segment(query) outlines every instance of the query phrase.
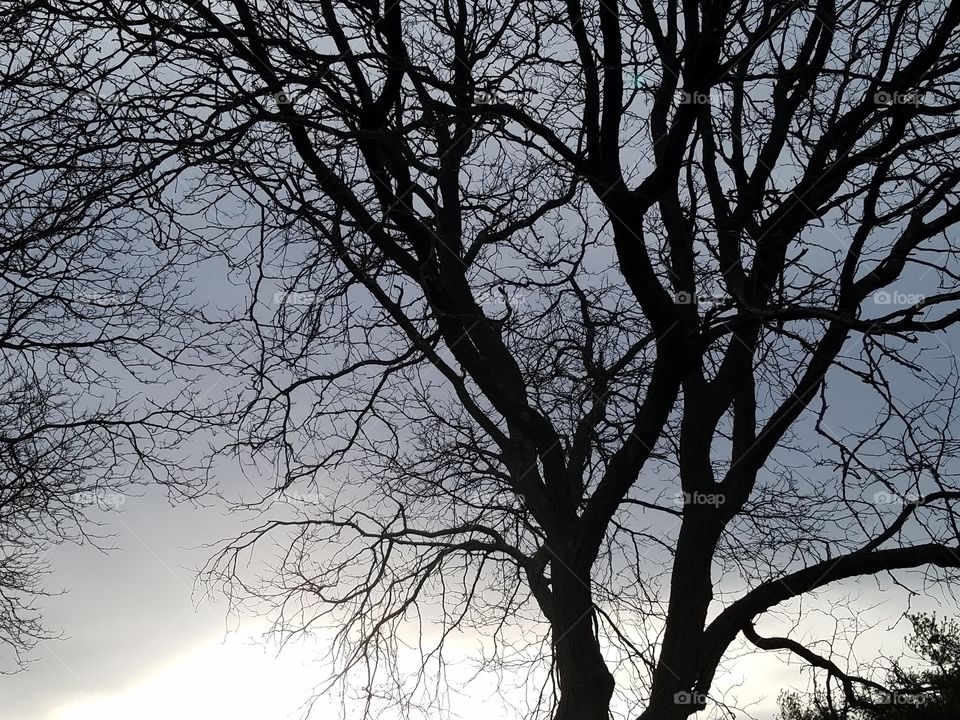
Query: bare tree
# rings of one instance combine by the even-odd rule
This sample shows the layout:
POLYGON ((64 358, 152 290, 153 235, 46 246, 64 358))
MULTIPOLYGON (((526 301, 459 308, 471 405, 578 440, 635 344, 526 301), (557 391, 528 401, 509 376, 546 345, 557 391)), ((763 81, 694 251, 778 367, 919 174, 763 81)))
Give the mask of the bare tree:
POLYGON ((237 439, 226 449, 280 465, 277 485, 266 493, 263 523, 226 545, 208 570, 236 598, 264 601, 286 633, 332 624, 336 678, 359 683, 371 716, 392 703, 412 714, 438 703, 450 638, 469 628, 488 637, 481 668, 511 680, 522 667, 546 683, 528 710, 560 720, 599 720, 614 712, 652 720, 678 720, 706 707, 719 665, 741 634, 761 648, 826 662, 792 639, 765 637, 753 628, 769 611, 848 577, 875 576, 880 583, 917 568, 912 587, 955 580, 958 554, 955 412, 958 374, 945 339, 957 319, 958 84, 960 3, 864 1, 466 2, 42 0, 24 5, 18 51, 31 101, 59 123, 54 142, 74 161, 119 168, 124 196, 151 211, 164 246, 219 248, 229 266, 226 278, 250 288, 244 311, 215 320, 235 334, 226 354, 248 389, 236 408, 237 439), (248 552, 281 546, 275 574, 258 583, 242 572, 248 552), (421 656, 412 674, 402 668, 411 631, 421 656), (35 55, 65 58, 44 74, 29 67, 35 55))
POLYGON ((115 151, 100 145, 96 134, 74 136, 35 88, 55 79, 61 59, 44 53, 47 45, 25 43, 27 16, 16 9, 0 22, 0 53, 5 67, 0 82, 0 363, 0 642, 5 648, 3 672, 23 668, 36 641, 56 635, 42 623, 40 599, 51 590, 42 580, 50 547, 66 541, 85 542, 104 548, 110 544, 99 523, 101 511, 118 509, 134 487, 146 481, 163 483, 178 495, 190 496, 199 490, 170 452, 188 433, 187 396, 171 369, 188 370, 202 347, 191 335, 190 309, 181 301, 179 288, 186 270, 181 250, 160 248, 149 240, 150 216, 139 211, 125 187, 132 179, 115 151), (154 385, 144 397, 144 384, 164 376, 175 384, 168 387, 154 385))

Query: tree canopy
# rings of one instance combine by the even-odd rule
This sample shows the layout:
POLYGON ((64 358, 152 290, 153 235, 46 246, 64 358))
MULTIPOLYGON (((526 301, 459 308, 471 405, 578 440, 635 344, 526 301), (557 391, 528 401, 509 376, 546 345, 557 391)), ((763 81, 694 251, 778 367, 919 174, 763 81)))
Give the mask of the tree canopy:
POLYGON ((67 228, 88 227, 96 238, 125 227, 118 253, 146 238, 160 251, 193 256, 212 301, 204 307, 205 342, 227 382, 229 405, 163 406, 170 417, 230 432, 217 448, 277 477, 264 491, 262 522, 221 547, 205 573, 234 599, 270 614, 284 634, 332 627, 332 676, 361 691, 366 716, 397 708, 411 716, 437 706, 454 637, 484 637, 479 672, 528 689, 526 712, 559 720, 606 720, 611 712, 644 720, 682 720, 711 703, 718 667, 740 641, 824 663, 800 642, 756 630, 769 612, 835 583, 862 576, 948 591, 960 568, 955 422, 959 370, 947 342, 960 314, 958 290, 960 1, 698 0, 568 2, 251 0, 15 0, 3 34, 5 69, 0 164, 18 187, 56 189, 38 207, 48 225, 70 207, 67 228), (244 573, 247 558, 261 549, 273 562, 273 573, 244 573))

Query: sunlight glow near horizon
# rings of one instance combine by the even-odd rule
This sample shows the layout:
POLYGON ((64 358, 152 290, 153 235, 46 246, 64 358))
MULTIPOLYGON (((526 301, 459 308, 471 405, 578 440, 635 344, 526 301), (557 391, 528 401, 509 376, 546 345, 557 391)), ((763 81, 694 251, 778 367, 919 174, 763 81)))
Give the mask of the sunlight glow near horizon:
MULTIPOLYGON (((319 681, 319 667, 314 661, 315 653, 298 646, 289 647, 278 655, 255 644, 254 636, 232 636, 223 643, 219 637, 211 637, 124 687, 112 692, 81 694, 44 715, 42 720, 209 720, 301 720, 304 716, 304 704, 319 681)), ((744 684, 748 676, 754 689, 780 690, 780 683, 790 672, 769 657, 754 656, 747 660, 749 671, 742 664, 734 685, 744 684)), ((464 707, 451 709, 461 718, 489 718, 490 705, 475 698, 464 707)), ((339 703, 319 701, 311 717, 333 720, 344 716, 339 703)), ((773 697, 752 707, 758 718, 771 717, 773 697)), ((718 685, 727 679, 718 677, 718 685)))
MULTIPOLYGON (((300 719, 303 714, 303 705, 318 682, 317 667, 308 653, 298 648, 288 648, 278 657, 272 652, 251 644, 248 638, 231 637, 225 642, 212 638, 116 692, 84 694, 48 713, 42 720, 219 720, 271 720, 300 719)), ((315 717, 330 717, 318 703, 315 717)))
MULTIPOLYGON (((280 654, 264 648, 261 635, 249 633, 242 636, 232 635, 224 642, 220 636, 211 637, 168 662, 146 671, 139 679, 112 692, 82 693, 43 715, 43 720, 304 720, 306 702, 323 679, 321 665, 316 661, 320 649, 290 643, 280 654)), ((454 697, 454 713, 438 710, 436 717, 464 720, 489 720, 491 706, 478 697, 454 697)), ((344 718, 344 711, 338 697, 314 703, 310 718, 328 720, 344 718)), ((355 712, 348 712, 347 717, 359 717, 355 712)))

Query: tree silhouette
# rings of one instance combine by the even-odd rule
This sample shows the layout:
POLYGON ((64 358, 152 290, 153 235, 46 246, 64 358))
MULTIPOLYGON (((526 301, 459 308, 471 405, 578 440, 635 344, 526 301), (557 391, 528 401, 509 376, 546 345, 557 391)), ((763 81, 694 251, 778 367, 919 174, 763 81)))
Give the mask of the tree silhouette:
MULTIPOLYGON (((908 616, 914 629, 907 643, 923 663, 919 668, 914 661, 905 667, 902 659, 894 662, 889 670, 886 683, 882 686, 872 684, 860 695, 850 695, 845 692, 831 693, 830 686, 809 700, 796 693, 785 693, 780 700, 780 720, 948 720, 956 717, 960 711, 960 626, 953 620, 939 620, 934 616, 919 614, 908 616)), ((842 677, 834 675, 830 679, 834 681, 842 677)), ((850 686, 843 682, 844 690, 850 686)))
POLYGON ((239 397, 232 416, 216 416, 239 431, 224 450, 279 466, 262 523, 225 545, 206 571, 238 601, 262 602, 285 633, 332 625, 335 676, 360 689, 368 716, 394 705, 410 714, 436 708, 452 639, 468 631, 487 639, 479 667, 504 681, 543 681, 528 710, 560 720, 601 720, 613 712, 654 720, 680 720, 707 706, 719 665, 741 635, 763 649, 792 651, 814 664, 828 662, 789 638, 766 637, 753 629, 771 609, 846 578, 919 572, 930 582, 954 578, 958 565, 956 439, 952 431, 958 374, 944 338, 957 321, 958 51, 959 3, 851 1, 488 2, 27 0, 14 19, 15 110, 56 130, 31 142, 60 149, 70 164, 112 171, 111 198, 147 211, 161 247, 219 251, 228 269, 218 282, 248 289, 244 308, 213 316, 239 397), (242 570, 248 553, 281 547, 273 575, 251 577, 242 570), (401 668, 411 634, 420 656, 412 673, 401 668))
POLYGON ((38 640, 57 635, 43 624, 38 601, 52 590, 42 581, 50 548, 68 540, 110 546, 98 520, 102 511, 119 509, 132 489, 146 481, 166 484, 174 494, 188 496, 199 490, 172 451, 189 434, 188 394, 154 386, 146 399, 139 392, 175 367, 186 371, 204 345, 191 335, 191 312, 178 290, 187 267, 182 252, 142 241, 149 227, 132 196, 123 197, 124 169, 94 135, 72 136, 63 116, 47 112, 42 88, 32 97, 31 86, 57 71, 62 59, 44 54, 42 42, 23 53, 30 26, 24 5, 0 21, 0 51, 5 71, 0 77, 0 320, 0 644, 5 650, 1 672, 20 670, 30 659, 29 651, 38 640))

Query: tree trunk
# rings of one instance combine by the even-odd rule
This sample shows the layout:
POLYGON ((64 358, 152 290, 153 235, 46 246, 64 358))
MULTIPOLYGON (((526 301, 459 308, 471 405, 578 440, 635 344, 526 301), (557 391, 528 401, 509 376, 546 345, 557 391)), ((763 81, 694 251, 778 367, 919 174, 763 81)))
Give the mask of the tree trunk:
POLYGON ((648 706, 640 716, 640 720, 683 720, 703 708, 706 699, 695 687, 699 673, 700 656, 707 613, 713 594, 711 571, 714 549, 722 527, 708 511, 700 508, 687 508, 679 537, 671 581, 671 591, 665 630, 657 667, 654 674, 648 706))
POLYGON ((597 624, 589 582, 589 572, 575 573, 568 564, 556 559, 552 564, 551 573, 554 588, 555 610, 552 620, 553 641, 560 698, 553 720, 608 720, 610 702, 614 687, 614 680, 602 656, 597 636, 597 624))

